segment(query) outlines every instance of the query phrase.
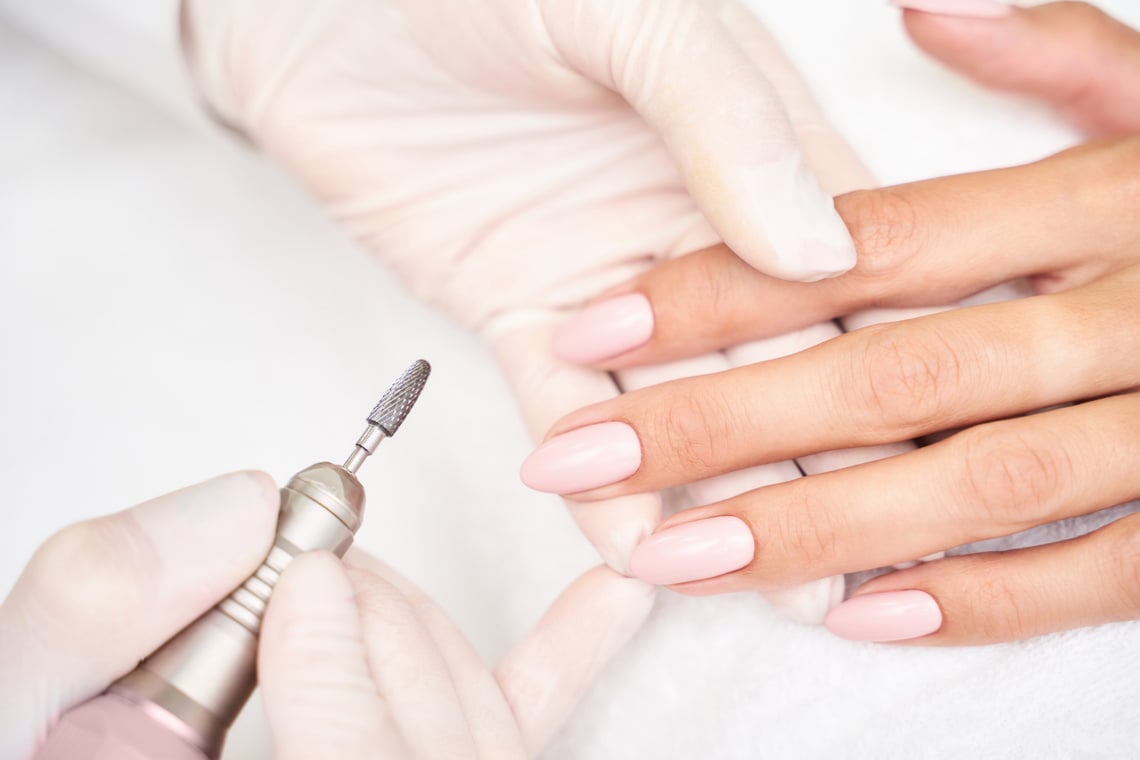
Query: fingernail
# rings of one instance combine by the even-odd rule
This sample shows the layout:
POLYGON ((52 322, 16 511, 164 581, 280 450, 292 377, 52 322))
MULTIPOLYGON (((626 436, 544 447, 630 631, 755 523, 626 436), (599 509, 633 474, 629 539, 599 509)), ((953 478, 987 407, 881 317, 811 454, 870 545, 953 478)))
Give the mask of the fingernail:
POLYGON ((631 573, 640 580, 659 585, 671 585, 715 577, 744 567, 752 561, 755 550, 755 542, 749 526, 742 519, 732 516, 720 516, 682 524, 651 535, 635 548, 630 561, 631 573))
POLYGON ((520 473, 522 481, 529 487, 539 491, 563 494, 577 493, 624 480, 635 473, 641 465, 641 447, 637 434, 629 425, 619 422, 605 422, 576 429, 552 438, 541 445, 523 461, 520 473))
POLYGON ((590 305, 572 319, 557 332, 553 341, 553 352, 556 357, 571 363, 588 364, 617 356, 645 344, 653 334, 654 322, 652 309, 648 298, 639 292, 609 299, 590 305))
POLYGON ((892 6, 911 9, 933 14, 979 18, 1002 18, 1012 14, 1012 7, 998 0, 889 0, 892 6))
POLYGON ((850 640, 884 642, 913 639, 936 632, 942 626, 942 613, 935 599, 927 593, 919 590, 905 590, 867 594, 849 599, 832 610, 825 619, 825 626, 838 637, 850 640))

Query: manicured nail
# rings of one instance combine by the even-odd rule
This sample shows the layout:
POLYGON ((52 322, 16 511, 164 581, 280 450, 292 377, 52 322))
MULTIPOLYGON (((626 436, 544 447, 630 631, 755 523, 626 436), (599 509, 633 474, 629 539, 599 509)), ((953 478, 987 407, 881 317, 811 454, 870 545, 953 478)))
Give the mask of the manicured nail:
POLYGON ((832 610, 825 619, 825 626, 838 637, 850 640, 884 642, 913 639, 933 633, 942 626, 942 613, 935 599, 927 593, 919 590, 905 590, 867 594, 854 597, 844 602, 832 610))
POLYGON ((553 352, 556 357, 571 363, 588 364, 614 357, 645 344, 652 335, 654 326, 653 312, 648 298, 640 293, 633 293, 598 302, 587 307, 559 330, 553 339, 553 352))
POLYGON ((932 14, 980 18, 1002 18, 1012 14, 1012 7, 998 0, 889 0, 891 5, 902 8, 906 8, 932 14))
POLYGON ((677 584, 715 577, 744 567, 752 561, 755 550, 754 538, 748 524, 735 516, 721 516, 686 523, 663 530, 650 536, 635 548, 630 561, 631 574, 643 581, 659 585, 677 584))
POLYGON ((641 465, 641 447, 637 434, 629 425, 619 422, 605 422, 576 429, 549 439, 528 456, 521 466, 520 476, 526 485, 539 491, 563 494, 577 493, 624 480, 635 473, 641 465))

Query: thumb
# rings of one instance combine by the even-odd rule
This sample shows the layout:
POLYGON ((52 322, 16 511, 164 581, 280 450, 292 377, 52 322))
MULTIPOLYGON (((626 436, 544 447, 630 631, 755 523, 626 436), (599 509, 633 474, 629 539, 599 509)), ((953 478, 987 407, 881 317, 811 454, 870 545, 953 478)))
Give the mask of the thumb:
POLYGON ((495 675, 518 723, 519 731, 526 746, 536 755, 560 728, 612 658, 639 630, 656 599, 654 586, 619 575, 607 566, 599 566, 583 574, 560 595, 531 632, 498 663, 495 675))
POLYGON ((378 757, 408 757, 369 669, 360 612, 356 604, 355 590, 338 558, 325 551, 298 556, 285 570, 275 588, 265 615, 259 646, 258 669, 266 716, 273 735, 276 760, 323 758, 359 759, 378 757))
POLYGON ((37 551, 0 608, 0 681, 11 685, 0 698, 0 757, 25 757, 60 713, 95 695, 222 598, 256 569, 272 541, 278 498, 272 479, 261 473, 246 472, 228 475, 163 496, 119 513, 68 526, 50 538, 37 551))
POLYGON ((840 274, 855 265, 855 251, 845 227, 803 159, 784 106, 765 75, 729 32, 725 19, 739 8, 732 0, 709 3, 696 0, 544 0, 538 4, 548 33, 558 54, 571 67, 601 85, 619 93, 661 137, 672 156, 693 199, 727 245, 743 259, 766 274, 793 280, 815 280, 840 274))
POLYGON ((912 9, 904 13, 904 25, 915 43, 932 56, 983 85, 1043 99, 1088 133, 1099 136, 1127 135, 1140 130, 1140 39, 1140 34, 1087 3, 1059 2, 1021 9, 1003 5, 994 0, 895 0, 895 4, 912 9))

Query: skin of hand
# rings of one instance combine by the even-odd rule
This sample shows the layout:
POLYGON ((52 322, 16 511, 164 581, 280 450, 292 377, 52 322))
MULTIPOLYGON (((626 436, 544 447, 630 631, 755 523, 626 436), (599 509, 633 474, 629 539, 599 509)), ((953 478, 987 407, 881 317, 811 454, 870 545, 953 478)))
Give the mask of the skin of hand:
MULTIPOLYGON (((552 355, 551 335, 585 301, 673 256, 725 240, 752 266, 777 277, 808 280, 839 274, 854 263, 851 240, 830 199, 836 193, 874 184, 812 100, 809 91, 755 17, 733 0, 495 0, 474 5, 451 0, 185 0, 183 12, 187 57, 203 97, 216 112, 298 176, 343 228, 400 275, 409 288, 488 340, 517 396, 527 425, 535 439, 570 410, 657 383, 801 348, 837 331, 831 322, 781 343, 741 348, 739 355, 717 351, 696 361, 614 374, 567 363, 552 355)), ((575 520, 609 566, 628 575, 630 553, 663 517, 662 496, 646 492, 598 505, 571 504, 575 520)), ((779 593, 779 606, 800 619, 818 620, 842 595, 842 577, 779 593)), ((703 484, 697 503, 801 475, 795 463, 784 462, 703 484)), ((882 456, 889 448, 843 454, 820 465, 882 456)))
MULTIPOLYGON (((1038 294, 1019 301, 979 306, 856 331, 794 356, 647 389, 577 411, 559 421, 535 455, 564 492, 582 500, 618 498, 818 450, 896 441, 958 428, 966 429, 925 448, 888 459, 757 490, 667 519, 632 555, 633 574, 696 595, 797 584, 820 576, 866 569, 1090 512, 1140 497, 1133 467, 1140 452, 1140 335, 1132 327, 1140 317, 1140 227, 1133 212, 1140 193, 1140 136, 1088 143, 1033 164, 848 194, 835 201, 856 243, 860 264, 848 275, 812 285, 781 282, 757 273, 721 245, 675 259, 609 294, 641 293, 653 306, 653 328, 648 340, 597 366, 611 369, 656 362, 768 335, 871 306, 907 307, 956 300, 1014 278, 1028 278, 1038 294), (573 458, 548 453, 574 449, 574 441, 635 460, 635 473, 611 485, 592 481, 573 458)), ((1140 616, 1140 513, 1070 541, 1017 551, 952 557, 874 579, 828 615, 828 628, 847 638, 935 645, 984 644, 1140 616)), ((906 12, 906 26, 919 44, 980 80, 1044 97, 1087 128, 1106 135, 1140 134, 1140 35, 1084 4, 1063 3, 1010 11, 998 18, 970 19, 906 12)))
MULTIPOLYGON (((447 616, 407 580, 356 548, 346 564, 326 553, 299 556, 283 573, 266 612, 259 650, 259 679, 278 758, 529 758, 593 680, 596 671, 629 634, 610 625, 617 616, 606 605, 647 606, 649 598, 640 581, 612 578, 614 572, 601 566, 584 574, 561 595, 539 624, 491 673, 447 616), (597 620, 582 617, 586 607, 598 613, 597 620)), ((279 499, 273 480, 261 472, 240 472, 177 491, 119 513, 68 526, 47 540, 37 551, 0 607, 0 681, 7 685, 0 708, 0 757, 29 758, 62 714, 98 694, 240 584, 258 567, 272 543, 279 499)))

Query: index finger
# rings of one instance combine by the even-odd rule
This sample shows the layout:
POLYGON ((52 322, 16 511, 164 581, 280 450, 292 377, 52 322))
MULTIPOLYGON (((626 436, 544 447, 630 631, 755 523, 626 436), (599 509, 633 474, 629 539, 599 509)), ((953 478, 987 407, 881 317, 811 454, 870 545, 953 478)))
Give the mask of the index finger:
POLYGON ((1013 278, 1036 275, 1041 291, 1053 292, 1087 282, 1135 254, 1140 238, 1140 222, 1131 211, 1140 163, 1140 137, 1112 143, 1088 145, 1024 166, 942 178, 839 196, 835 205, 856 243, 859 264, 847 275, 816 283, 787 283, 758 273, 723 244, 666 262, 586 308, 554 337, 554 352, 566 361, 615 368, 665 361, 778 334, 870 307, 907 307, 947 304, 1013 278))

